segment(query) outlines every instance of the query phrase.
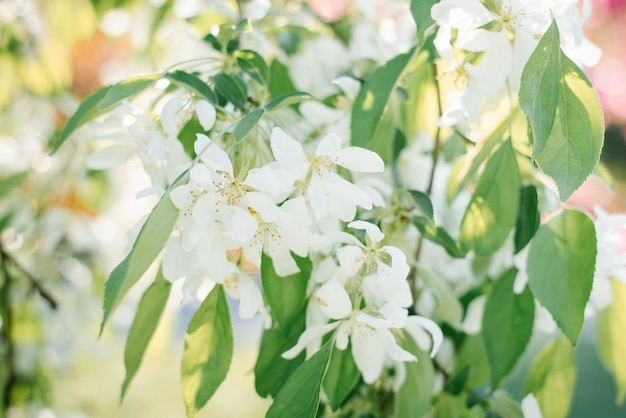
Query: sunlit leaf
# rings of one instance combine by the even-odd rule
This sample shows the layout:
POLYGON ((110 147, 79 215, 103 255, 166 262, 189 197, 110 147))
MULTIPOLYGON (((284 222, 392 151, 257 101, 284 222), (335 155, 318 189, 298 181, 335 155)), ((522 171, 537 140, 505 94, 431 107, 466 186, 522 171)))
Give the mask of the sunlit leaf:
POLYGON ((535 358, 529 372, 524 389, 524 396, 532 392, 539 404, 544 417, 557 418, 565 418, 569 410, 576 380, 575 351, 565 337, 561 336, 546 345, 535 358))
POLYGON ((489 159, 476 187, 462 221, 459 241, 463 250, 473 250, 478 256, 487 256, 492 254, 502 246, 516 222, 519 205, 519 190, 521 186, 521 179, 514 150, 510 140, 506 140, 500 147, 489 159))
POLYGON ((516 294, 513 289, 518 269, 513 268, 507 271, 495 282, 486 302, 483 318, 481 334, 484 340, 491 371, 491 385, 494 390, 502 378, 509 373, 523 352, 531 337, 534 320, 534 299, 527 286, 521 294, 516 294))
POLYGON ((373 72, 365 83, 361 88, 352 108, 351 129, 351 144, 356 146, 367 147, 370 143, 381 120, 390 97, 396 87, 400 77, 413 55, 414 49, 397 56, 380 67, 373 72))
POLYGON ((417 30, 417 36, 421 43, 424 41, 425 33, 428 28, 435 23, 431 16, 430 11, 433 5, 439 3, 440 0, 411 0, 410 7, 413 18, 416 24, 417 30))
POLYGON ((289 378, 277 395, 273 403, 266 414, 266 418, 282 418, 286 417, 295 418, 315 418, 319 407, 321 384, 329 362, 332 345, 332 341, 329 341, 316 353, 309 359, 302 364, 289 378))
POLYGON ((544 35, 524 68, 520 90, 520 104, 527 116, 531 127, 534 145, 533 156, 540 168, 555 180, 559 189, 561 201, 565 201, 586 179, 598 163, 603 142, 604 130, 604 123, 598 97, 583 71, 561 51, 559 33, 557 25, 555 20, 544 35))
POLYGON ((147 347, 159 322, 160 318, 169 296, 171 287, 171 283, 163 278, 161 269, 159 269, 156 279, 145 292, 139 304, 132 324, 127 337, 124 356, 124 362, 126 370, 126 375, 122 386, 121 395, 122 399, 124 398, 127 388, 137 371, 140 365, 147 347))
POLYGON ((184 400, 188 418, 196 417, 198 412, 210 399, 226 377, 232 359, 234 343, 230 315, 226 298, 222 286, 216 285, 197 310, 189 323, 185 337, 185 344, 181 368, 181 381, 184 400))
POLYGON ((616 278, 612 278, 612 290, 613 302, 611 306, 601 311, 598 316, 597 325, 597 341, 596 345, 601 359, 604 365, 613 376, 617 387, 616 403, 622 405, 626 399, 626 289, 626 285, 616 278))
POLYGON ((540 227, 531 242, 527 262, 527 270, 530 288, 535 298, 549 311, 559 327, 572 343, 576 344, 584 320, 584 310, 590 295, 594 274, 596 254, 596 238, 594 224, 584 213, 574 210, 564 210, 561 214, 540 227))

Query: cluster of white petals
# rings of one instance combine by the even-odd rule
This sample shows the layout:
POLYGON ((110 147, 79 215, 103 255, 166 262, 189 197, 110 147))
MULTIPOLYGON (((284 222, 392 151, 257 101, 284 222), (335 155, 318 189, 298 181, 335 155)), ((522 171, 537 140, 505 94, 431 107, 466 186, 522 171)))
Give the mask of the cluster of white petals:
POLYGON ((611 283, 610 280, 614 278, 619 280, 626 284, 626 215, 622 214, 610 214, 596 206, 595 211, 596 217, 595 224, 597 244, 597 252, 596 263, 593 287, 591 295, 591 300, 597 309, 602 309, 610 305, 612 301, 611 283))
POLYGON ((539 40, 554 18, 559 29, 562 49, 572 60, 580 65, 589 66, 595 65, 600 57, 600 50, 584 37, 582 30, 583 21, 588 16, 580 16, 577 6, 578 0, 497 0, 489 2, 478 0, 443 0, 432 7, 431 16, 439 26, 434 43, 441 58, 447 63, 444 72, 453 78, 456 90, 448 95, 449 104, 438 121, 441 126, 451 126, 464 121, 475 122, 482 111, 484 99, 505 92, 507 87, 512 93, 518 92, 523 68, 539 40))

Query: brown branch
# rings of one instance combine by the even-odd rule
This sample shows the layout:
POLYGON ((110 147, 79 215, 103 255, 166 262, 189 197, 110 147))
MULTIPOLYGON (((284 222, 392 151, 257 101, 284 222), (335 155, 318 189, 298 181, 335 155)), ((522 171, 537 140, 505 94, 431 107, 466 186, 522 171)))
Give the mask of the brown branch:
POLYGON ((0 245, 0 254, 4 263, 8 261, 12 263, 15 268, 19 270, 22 274, 28 281, 32 289, 36 291, 48 304, 52 309, 56 310, 58 305, 56 300, 41 284, 35 277, 31 274, 13 257, 9 254, 0 245))

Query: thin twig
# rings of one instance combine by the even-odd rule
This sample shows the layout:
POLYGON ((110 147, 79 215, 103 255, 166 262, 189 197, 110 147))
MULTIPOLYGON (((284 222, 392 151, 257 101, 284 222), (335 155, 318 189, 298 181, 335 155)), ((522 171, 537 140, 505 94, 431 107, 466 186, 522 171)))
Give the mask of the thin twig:
POLYGON ((15 258, 10 255, 0 246, 0 254, 2 257, 3 262, 11 262, 23 275, 29 282, 32 289, 36 290, 39 294, 48 304, 52 309, 56 310, 58 306, 56 299, 42 286, 40 282, 21 265, 15 258))
POLYGON ((2 325, 0 328, 0 335, 4 341, 6 346, 5 350, 6 378, 3 389, 2 398, 2 411, 7 411, 11 405, 11 397, 16 381, 16 376, 15 353, 12 338, 13 319, 12 317, 10 292, 10 278, 7 267, 7 261, 6 253, 0 249, 0 259, 3 283, 1 288, 2 308, 2 325))

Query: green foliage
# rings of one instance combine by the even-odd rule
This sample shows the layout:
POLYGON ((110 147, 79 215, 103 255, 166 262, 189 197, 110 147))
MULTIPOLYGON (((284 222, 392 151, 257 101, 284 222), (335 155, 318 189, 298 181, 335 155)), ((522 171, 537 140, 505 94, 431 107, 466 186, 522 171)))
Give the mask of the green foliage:
POLYGON ((185 337, 185 344, 181 367, 181 381, 184 400, 188 417, 193 418, 212 396, 226 377, 232 358, 234 345, 230 315, 224 291, 222 286, 216 285, 200 306, 189 323, 185 337))
POLYGON ((514 292, 514 286, 517 270, 513 268, 505 272, 494 284, 486 304, 483 316, 482 333, 489 361, 491 373, 491 386, 495 389, 502 378, 507 375, 516 363, 530 340, 534 321, 534 299, 528 287, 519 295, 514 292))
POLYGON ((416 24, 417 30, 417 36, 419 41, 423 43, 424 41, 426 30, 430 27, 435 23, 431 16, 430 11, 433 5, 439 3, 440 0, 411 0, 410 7, 413 18, 416 24))
POLYGON ((240 50, 235 52, 234 56, 236 57, 237 62, 242 70, 261 85, 268 85, 270 78, 270 71, 265 61, 257 52, 250 50, 240 50))
POLYGON ((474 251, 478 256, 487 256, 492 254, 502 246, 516 222, 519 203, 519 190, 521 186, 521 180, 514 151, 510 140, 506 140, 490 158, 480 178, 464 216, 461 227, 460 238, 461 249, 474 251))
POLYGON ((215 94, 207 84, 195 75, 179 70, 166 73, 165 78, 170 80, 179 86, 193 92, 200 97, 205 99, 214 105, 217 105, 217 98, 215 94))
POLYGON ((5 198, 10 192, 19 187, 20 187, 27 177, 29 173, 25 172, 19 172, 0 179, 0 199, 5 198))
POLYGON ((242 141, 253 129, 257 124, 262 117, 265 112, 265 109, 255 109, 255 110, 245 115, 239 122, 235 128, 233 133, 235 138, 235 141, 238 142, 242 141))
POLYGON ((410 336, 405 333, 404 337, 401 341, 401 347, 417 357, 417 362, 409 362, 405 363, 406 369, 406 379, 400 388, 395 394, 393 401, 393 418, 407 418, 424 416, 431 408, 431 401, 435 378, 435 371, 428 353, 421 350, 414 340, 410 336))
POLYGON ((267 302, 271 308, 272 315, 285 335, 288 335, 291 326, 302 313, 305 307, 307 296, 306 294, 308 282, 312 268, 311 259, 294 256, 301 272, 285 277, 281 277, 275 272, 271 258, 263 253, 261 264, 261 277, 267 302))
POLYGON ((599 313, 597 321, 597 347, 599 356, 607 370, 611 373, 614 378, 617 387, 616 404, 623 405, 626 398, 626 356, 623 354, 626 353, 626 284, 615 278, 611 278, 612 288, 613 302, 610 307, 606 308, 599 313))
POLYGON ((516 223, 514 239, 515 251, 517 253, 525 247, 534 235, 538 228, 540 223, 540 214, 538 208, 538 199, 537 190, 534 186, 530 185, 528 186, 524 186, 520 191, 520 206, 518 214, 518 218, 516 223))
MULTIPOLYGON (((118 266, 112 271, 106 283, 104 294, 103 317, 100 332, 101 333, 109 317, 129 290, 136 284, 153 262, 164 246, 175 224, 179 211, 170 200, 169 194, 165 193, 145 221, 130 252, 118 266)), ((184 173, 179 179, 185 178, 184 173)))
POLYGON ((129 78, 111 86, 107 86, 97 91, 82 102, 76 111, 69 119, 59 134, 50 144, 50 151, 53 155, 64 142, 68 139, 70 135, 80 127, 94 118, 110 110, 116 105, 124 100, 135 96, 142 92, 152 85, 160 77, 160 73, 155 75, 141 76, 129 78))
POLYGON ((216 92, 227 101, 233 104, 237 108, 242 110, 245 108, 247 101, 247 88, 241 79, 237 76, 233 74, 219 73, 211 77, 211 81, 214 83, 216 92))
POLYGON ((296 91, 298 92, 292 92, 282 95, 281 95, 268 103, 265 108, 269 111, 276 110, 299 103, 303 101, 315 99, 309 94, 304 92, 296 91))
POLYGON ((577 342, 584 318, 584 310, 590 295, 594 274, 596 251, 595 229, 592 221, 584 213, 574 210, 564 210, 561 214, 540 227, 531 243, 527 264, 527 270, 530 288, 535 298, 549 311, 559 327, 574 346, 577 342))
POLYGON ((375 70, 361 88, 352 108, 351 131, 351 144, 356 146, 367 147, 370 143, 379 124, 382 119, 390 97, 395 89, 402 74, 405 68, 413 56, 415 50, 412 50, 397 56, 382 66, 375 70))
POLYGON ((333 411, 337 411, 359 381, 361 374, 354 361, 351 351, 350 345, 344 350, 340 350, 335 346, 333 346, 329 365, 322 384, 324 392, 327 395, 329 404, 333 411))
POLYGON ((529 372, 524 389, 524 396, 530 392, 536 397, 544 417, 559 418, 565 418, 569 410, 576 379, 575 358, 575 351, 565 337, 561 336, 546 345, 535 358, 529 372))
POLYGON ((319 351, 301 365, 289 378, 277 395, 273 403, 266 414, 266 418, 281 418, 285 417, 302 418, 314 418, 319 408, 321 385, 329 363, 333 340, 325 343, 319 351))
POLYGON ((565 201, 584 181, 598 163, 603 142, 604 124, 602 113, 596 93, 583 72, 560 50, 560 39, 557 24, 553 21, 551 26, 544 35, 524 68, 520 90, 520 104, 527 116, 531 127, 534 144, 533 157, 541 169, 555 180, 558 186, 561 200, 565 201))
POLYGON ((126 393, 128 386, 139 368, 147 347, 159 322, 160 318, 169 296, 171 287, 171 283, 164 278, 160 269, 154 281, 145 292, 139 304, 127 338, 124 356, 124 362, 126 370, 126 376, 123 383, 121 393, 122 400, 126 393))

